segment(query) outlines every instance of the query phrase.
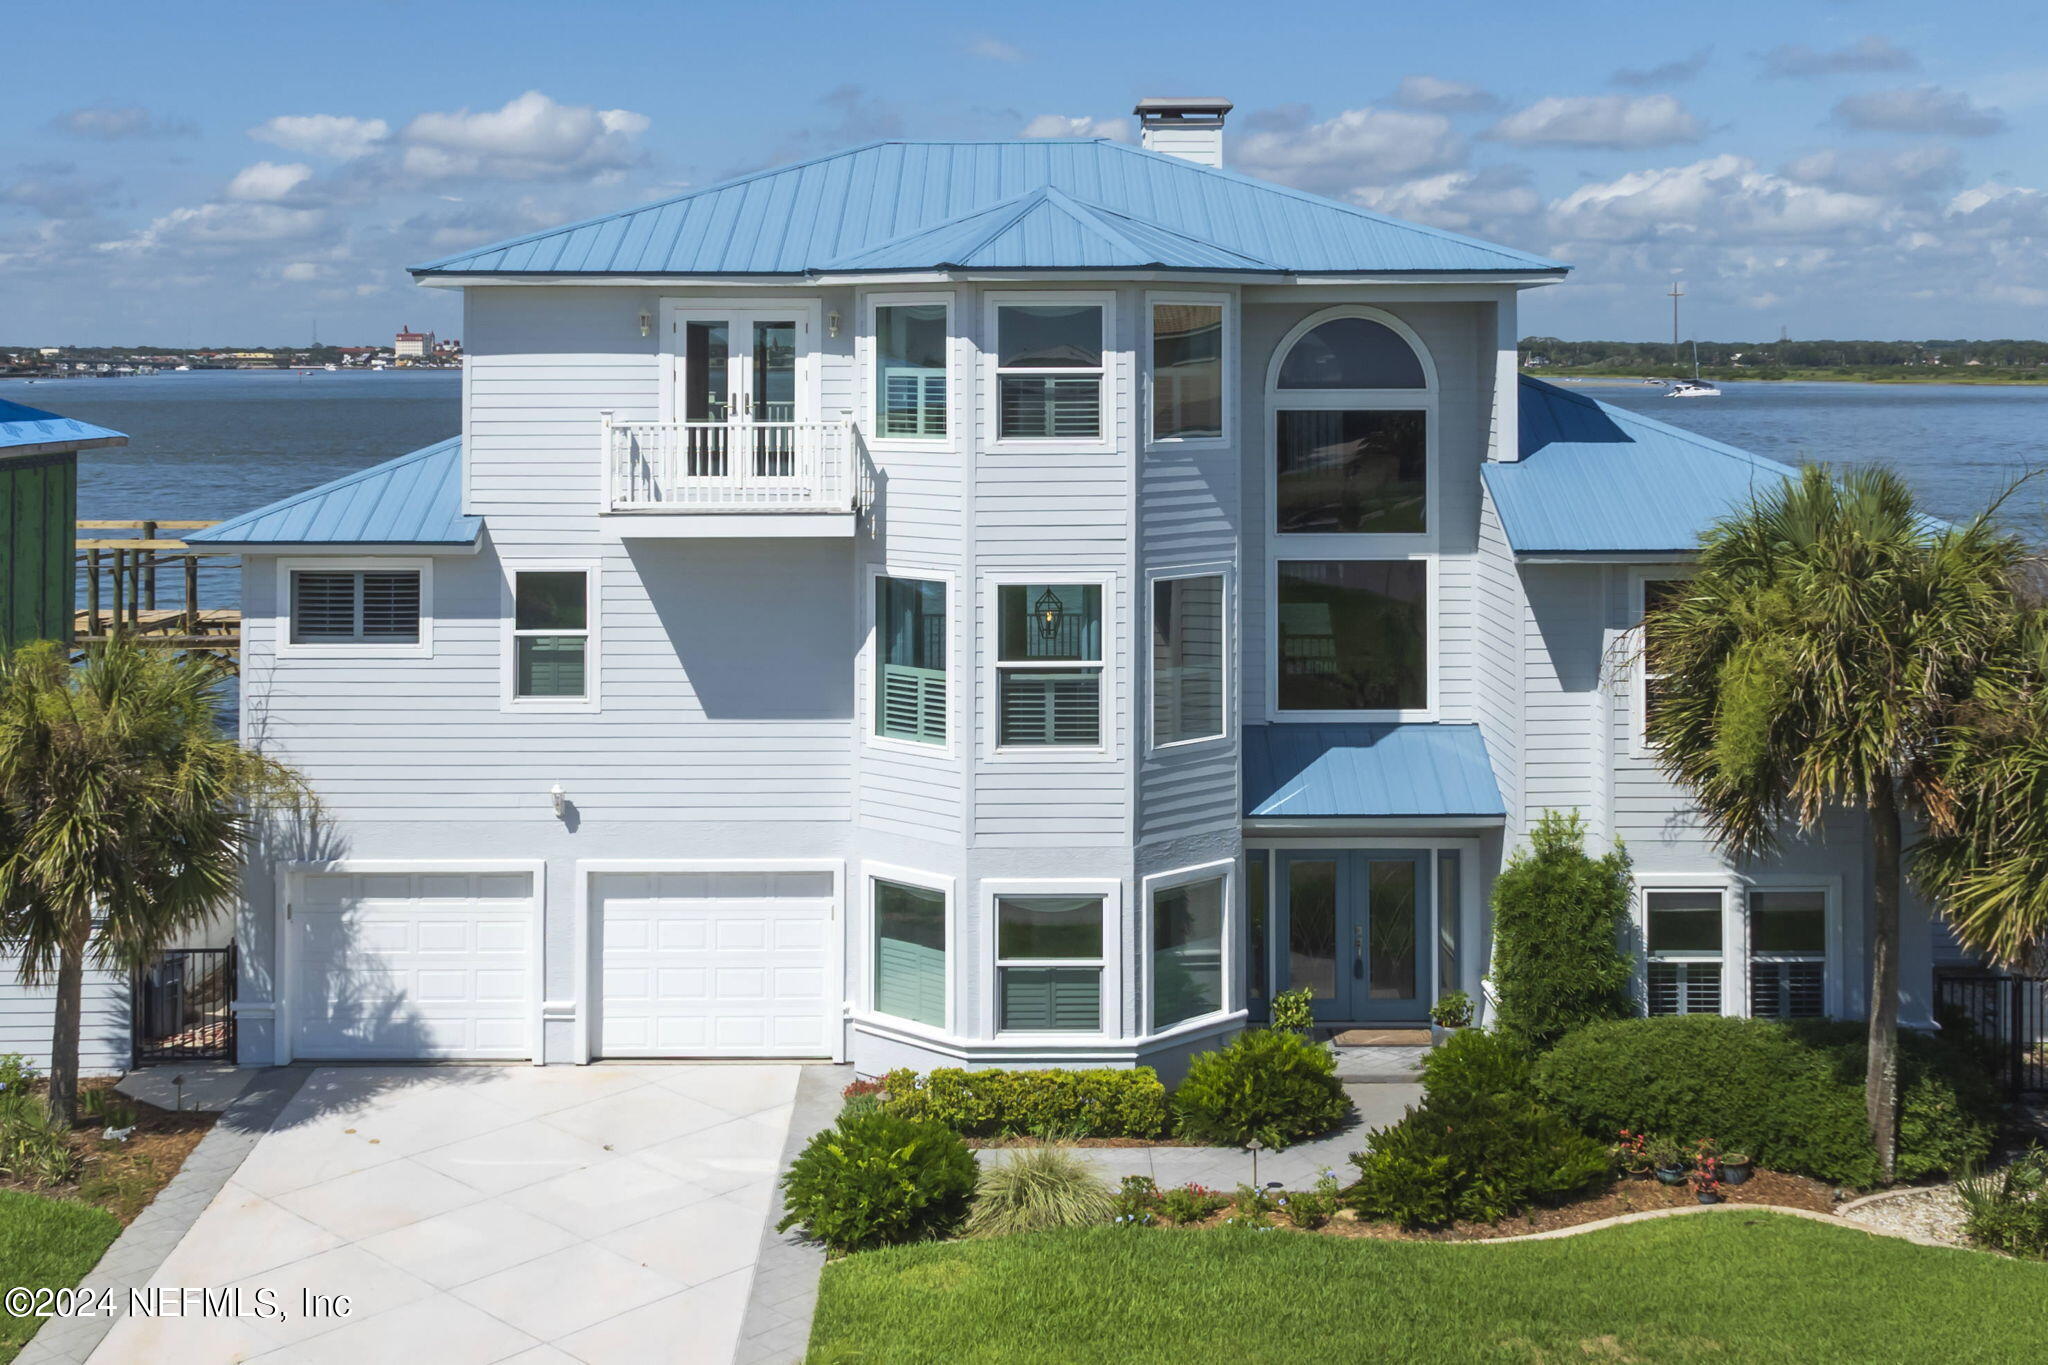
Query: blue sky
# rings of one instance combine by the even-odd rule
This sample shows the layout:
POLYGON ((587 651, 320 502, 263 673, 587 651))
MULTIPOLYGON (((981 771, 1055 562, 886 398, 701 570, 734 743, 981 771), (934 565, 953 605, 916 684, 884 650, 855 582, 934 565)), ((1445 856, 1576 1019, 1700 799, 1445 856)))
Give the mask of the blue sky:
POLYGON ((299 342, 384 340, 402 324, 458 331, 453 299, 411 286, 402 267, 464 247, 656 198, 746 170, 879 137, 1130 136, 1132 101, 1153 94, 1221 94, 1236 101, 1225 155, 1238 170, 1565 259, 1572 282, 1524 296, 1527 332, 1654 339, 1668 328, 1668 281, 1686 280, 1689 330, 1701 336, 2048 336, 2048 12, 2036 7, 1817 0, 1656 10, 1616 3, 1264 6, 1192 0, 1176 4, 663 3, 361 0, 319 7, 198 0, 182 5, 105 0, 89 9, 18 5, 7 16, 8 76, 0 85, 0 344, 299 342))

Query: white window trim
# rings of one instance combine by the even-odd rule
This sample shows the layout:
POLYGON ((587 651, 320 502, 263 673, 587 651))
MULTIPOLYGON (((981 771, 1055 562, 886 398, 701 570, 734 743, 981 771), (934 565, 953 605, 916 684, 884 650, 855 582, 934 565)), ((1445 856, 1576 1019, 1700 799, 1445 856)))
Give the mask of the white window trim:
MULTIPOLYGON (((1115 608, 1116 575, 1103 573, 1079 573, 1055 568, 1041 571, 1002 571, 984 576, 982 612, 986 627, 986 655, 990 672, 986 682, 983 715, 986 731, 982 749, 985 760, 1022 763, 1070 763, 1077 760, 1104 762, 1113 761, 1117 751, 1117 699, 1115 661, 1120 643, 1115 608), (1005 747, 1001 745, 1000 674, 1006 669, 1051 667, 1049 663, 1001 660, 1000 587, 1033 584, 1099 585, 1101 606, 1100 712, 1099 743, 1091 746, 1032 745, 1005 747)), ((1085 666, 1086 661, 1074 661, 1075 666, 1085 666)))
POLYGON ((1835 876, 1802 876, 1790 873, 1760 872, 1741 878, 1740 931, 1741 954, 1740 969, 1742 1014, 1749 1015, 1754 1007, 1749 994, 1749 968, 1752 955, 1749 896, 1750 892, 1820 892, 1824 898, 1826 943, 1822 957, 1824 976, 1822 1006, 1823 1018, 1840 1018, 1845 1012, 1844 996, 1845 982, 1842 878, 1835 876))
POLYGON ((936 1039, 952 1039, 956 1034, 956 1017, 960 1000, 957 980, 961 935, 957 920, 959 902, 954 877, 882 862, 863 860, 860 866, 861 888, 856 911, 857 921, 855 942, 859 944, 858 965, 850 975, 848 997, 857 1003, 850 1015, 857 1022, 870 1022, 898 1032, 936 1039), (945 1020, 940 1028, 880 1011, 877 1005, 875 960, 878 937, 878 922, 874 910, 876 885, 880 880, 937 892, 944 896, 945 1020))
POLYGON ((1163 752, 1228 741, 1234 731, 1236 691, 1233 681, 1234 651, 1236 647, 1236 584, 1233 564, 1226 562, 1166 567, 1148 571, 1145 584, 1143 654, 1143 701, 1148 752, 1163 752), (1157 715, 1154 693, 1154 643, 1156 628, 1156 589, 1160 582, 1216 577, 1222 581, 1221 702, 1221 729, 1215 734, 1161 743, 1157 737, 1157 715))
MULTIPOLYGON (((1650 953, 1648 941, 1649 892, 1696 892, 1717 894, 1721 899, 1721 1012, 1724 1016, 1747 1013, 1746 963, 1746 881, 1725 868, 1707 872, 1637 872, 1631 912, 1641 950, 1636 954, 1635 989, 1647 1012, 1650 953)), ((1704 953, 1667 959, 1681 961, 1709 961, 1710 955, 1704 953)))
MULTIPOLYGON (((1079 454, 1113 454, 1116 450, 1116 431, 1119 413, 1118 352, 1115 291, 1007 291, 984 294, 984 343, 982 351, 982 399, 986 436, 981 448, 988 452, 1055 452, 1079 454), (999 309, 1010 305, 1095 305, 1102 310, 1102 351, 1100 419, 1101 431, 1098 438, 1082 440, 1000 438, 999 309)), ((1089 375, 1097 371, 1082 369, 1046 369, 1016 372, 1042 376, 1089 375)))
MULTIPOLYGON (((500 666, 501 684, 500 710, 505 712, 590 713, 601 711, 601 562, 593 560, 516 559, 501 562, 500 666), (521 697, 517 695, 516 575, 522 572, 581 572, 586 578, 585 695, 579 698, 521 697)), ((574 633, 565 631, 539 631, 530 633, 554 635, 574 633)))
MULTIPOLYGON (((1005 879, 982 882, 980 890, 987 928, 987 947, 980 960, 982 1010, 981 1037, 1010 1045, 1079 1046, 1122 1038, 1123 966, 1117 942, 1122 918, 1121 904, 1122 882, 1111 879, 1005 879), (1028 1033, 1000 1031, 999 954, 999 898, 1031 896, 1101 897, 1102 902, 1101 1007, 1102 1031, 1093 1034, 1074 1031, 1028 1033)), ((1091 959, 1024 960, 1005 965, 1087 966, 1091 959)))
POLYGON ((1643 625, 1646 608, 1647 584, 1654 581, 1680 581, 1692 577, 1694 570, 1689 564, 1668 566, 1632 568, 1629 578, 1629 656, 1633 661, 1628 673, 1631 691, 1629 725, 1629 756, 1634 759, 1653 761, 1656 756, 1646 737, 1648 667, 1643 625))
POLYGON ((318 557, 279 558, 276 565, 276 655, 280 658, 370 659, 433 658, 434 629, 433 610, 433 561, 429 558, 318 557), (398 643, 338 642, 294 642, 292 574, 300 572, 417 572, 420 579, 420 610, 417 642, 398 643))
POLYGON ((1192 450, 1229 448, 1234 443, 1236 424, 1236 368, 1238 361, 1238 317, 1234 294, 1168 291, 1145 292, 1142 364, 1143 377, 1143 420, 1147 449, 1183 449, 1192 450), (1159 436, 1155 431, 1156 308, 1161 305, 1217 306, 1222 309, 1220 435, 1216 437, 1159 436))
POLYGON ((859 659, 860 725, 864 743, 870 747, 903 754, 930 757, 951 757, 958 752, 961 704, 966 688, 962 685, 958 579, 951 571, 905 566, 880 564, 867 566, 863 611, 866 627, 859 659), (940 582, 945 588, 946 632, 946 741, 942 744, 928 744, 879 734, 879 619, 877 613, 878 580, 885 578, 940 582))
POLYGON ((1266 718, 1277 723, 1386 722, 1432 722, 1438 719, 1441 693, 1440 584, 1439 560, 1435 554, 1329 555, 1288 553, 1269 557, 1266 590, 1266 620, 1272 625, 1268 633, 1265 688, 1266 718), (1426 706, 1419 708, 1348 710, 1335 709, 1313 710, 1282 709, 1278 700, 1280 676, 1279 641, 1279 565, 1286 562, 1386 562, 1403 560, 1425 564, 1426 706))
POLYGON ((861 405, 855 420, 870 451, 921 452, 952 452, 960 448, 961 426, 972 411, 971 403, 965 400, 964 363, 967 348, 956 322, 958 311, 958 290, 932 290, 863 294, 860 304, 862 324, 855 341, 856 363, 860 372, 861 405), (940 438, 883 437, 878 432, 879 390, 879 348, 877 340, 877 311, 883 307, 918 306, 937 303, 945 307, 947 402, 947 434, 940 438))
POLYGON ((1431 353, 1418 334, 1400 318, 1379 309, 1361 305, 1344 305, 1321 310, 1300 321, 1282 338, 1269 362, 1265 394, 1264 471, 1267 513, 1266 531, 1269 559, 1384 559, 1436 553, 1440 544, 1442 512, 1439 401, 1441 387, 1431 353), (1278 416, 1282 410, 1419 410, 1425 414, 1425 531, 1421 533, 1283 534, 1279 531, 1278 416), (1400 336, 1417 355, 1428 387, 1421 389, 1319 390, 1281 390, 1278 385, 1281 368, 1295 343, 1328 321, 1354 316, 1382 324, 1400 336))
MULTIPOLYGON (((1140 983, 1137 1007, 1137 1032, 1142 1038, 1157 1039, 1213 1027, 1216 1023, 1245 1013, 1237 983, 1242 968, 1238 960, 1242 930, 1238 916, 1241 912, 1237 899, 1238 867, 1236 859, 1225 859, 1145 876, 1142 880, 1137 971, 1140 983), (1179 887, 1219 880, 1223 882, 1220 955, 1223 1005, 1220 1009, 1161 1027, 1154 1024, 1154 910, 1156 895, 1179 887)), ((1272 921, 1269 901, 1268 929, 1272 921)))

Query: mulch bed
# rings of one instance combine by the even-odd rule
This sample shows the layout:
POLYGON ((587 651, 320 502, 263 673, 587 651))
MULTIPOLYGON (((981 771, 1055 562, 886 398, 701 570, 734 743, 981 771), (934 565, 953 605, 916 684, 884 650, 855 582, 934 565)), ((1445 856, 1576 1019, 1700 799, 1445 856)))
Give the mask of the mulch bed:
MULTIPOLYGON (((46 1197, 77 1200, 104 1208, 127 1227, 170 1181, 219 1116, 212 1113, 167 1111, 141 1101, 128 1100, 136 1115, 136 1128, 124 1142, 103 1141, 98 1122, 76 1128, 71 1141, 82 1162, 75 1179, 58 1185, 41 1187, 0 1175, 0 1188, 20 1190, 46 1197)), ((113 1087, 113 1079, 81 1080, 81 1092, 113 1087)))
MULTIPOLYGON (((1012 1135, 984 1138, 962 1138, 969 1149, 999 1149, 1049 1146, 1096 1148, 1200 1147, 1214 1145, 1191 1142, 1171 1137, 1144 1138, 1126 1137, 1092 1137, 1060 1140, 1051 1142, 1029 1135, 1012 1135)), ((1236 1151, 1236 1148, 1216 1148, 1220 1151, 1236 1151)))

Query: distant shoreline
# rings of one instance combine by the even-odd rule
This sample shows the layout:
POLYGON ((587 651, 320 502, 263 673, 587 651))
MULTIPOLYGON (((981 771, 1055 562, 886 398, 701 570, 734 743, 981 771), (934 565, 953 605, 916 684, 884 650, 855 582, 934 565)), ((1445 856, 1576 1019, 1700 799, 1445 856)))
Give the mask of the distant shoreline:
MULTIPOLYGON (((1767 384, 1797 382, 1832 383, 1863 383, 1885 385, 1931 384, 2030 387, 2048 385, 2048 371, 2037 375, 2021 375, 2003 372, 1978 377, 1960 369, 1932 373, 1915 366, 1912 372, 1899 374, 1822 370, 1781 372, 1768 375, 1702 368, 1701 378, 1717 382, 1742 382, 1767 384)), ((1639 385, 1652 378, 1686 378, 1685 374, 1660 375, 1618 372, 1564 371, 1544 367, 1524 370, 1532 377, 1549 380, 1580 380, 1639 385)))

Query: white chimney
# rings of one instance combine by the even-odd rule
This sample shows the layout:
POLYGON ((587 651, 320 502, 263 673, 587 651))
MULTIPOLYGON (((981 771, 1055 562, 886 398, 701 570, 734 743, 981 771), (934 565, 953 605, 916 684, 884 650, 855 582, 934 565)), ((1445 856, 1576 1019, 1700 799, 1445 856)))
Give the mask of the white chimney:
POLYGON ((1147 150, 1178 156, 1203 165, 1219 167, 1223 164, 1222 133, 1225 117, 1233 107, 1229 100, 1218 98, 1153 98, 1140 99, 1134 110, 1141 123, 1141 145, 1147 150))

